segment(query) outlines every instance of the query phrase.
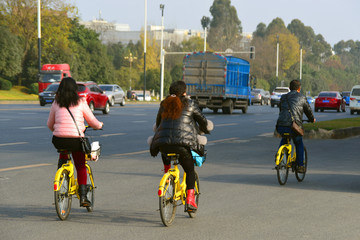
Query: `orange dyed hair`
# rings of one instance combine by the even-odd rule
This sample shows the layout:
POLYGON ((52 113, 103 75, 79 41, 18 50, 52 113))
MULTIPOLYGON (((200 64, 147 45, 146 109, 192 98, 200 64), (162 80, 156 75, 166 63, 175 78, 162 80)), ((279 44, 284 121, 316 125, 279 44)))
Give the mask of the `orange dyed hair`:
POLYGON ((164 110, 161 115, 162 119, 173 119, 171 120, 177 119, 181 116, 183 108, 183 105, 179 97, 172 95, 174 96, 169 96, 163 101, 162 105, 164 110))

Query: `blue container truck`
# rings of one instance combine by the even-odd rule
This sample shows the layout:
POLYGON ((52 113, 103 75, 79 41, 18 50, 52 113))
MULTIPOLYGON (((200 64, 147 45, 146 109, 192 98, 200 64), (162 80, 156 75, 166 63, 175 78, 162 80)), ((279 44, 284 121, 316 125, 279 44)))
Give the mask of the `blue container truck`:
POLYGON ((234 109, 241 109, 243 113, 246 113, 250 102, 251 91, 250 80, 250 66, 249 62, 243 59, 231 56, 224 56, 220 54, 208 52, 194 52, 194 53, 186 55, 183 60, 183 79, 187 86, 187 94, 198 103, 200 109, 207 108, 211 109, 216 114, 220 108, 224 114, 232 114, 234 109))

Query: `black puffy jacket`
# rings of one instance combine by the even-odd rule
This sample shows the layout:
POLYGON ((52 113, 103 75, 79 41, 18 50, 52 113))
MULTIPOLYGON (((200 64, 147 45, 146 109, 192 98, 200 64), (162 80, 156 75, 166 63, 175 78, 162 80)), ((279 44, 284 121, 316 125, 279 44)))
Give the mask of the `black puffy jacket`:
POLYGON ((176 145, 190 148, 198 151, 201 151, 200 147, 198 143, 197 136, 199 130, 205 133, 210 133, 207 129, 207 120, 198 107, 191 99, 186 98, 187 106, 183 109, 182 114, 180 118, 174 120, 170 119, 161 119, 161 115, 163 111, 162 103, 157 115, 156 124, 157 129, 153 138, 152 143, 150 147, 150 152, 152 156, 156 156, 158 154, 160 146, 169 145, 176 145))
POLYGON ((279 108, 280 111, 279 116, 277 122, 277 126, 284 126, 289 127, 292 125, 292 121, 291 116, 289 112, 289 103, 290 105, 290 109, 295 121, 299 126, 303 127, 302 121, 304 112, 310 122, 314 122, 314 116, 312 112, 312 110, 305 97, 300 93, 295 90, 294 90, 286 94, 284 94, 281 98, 279 108))

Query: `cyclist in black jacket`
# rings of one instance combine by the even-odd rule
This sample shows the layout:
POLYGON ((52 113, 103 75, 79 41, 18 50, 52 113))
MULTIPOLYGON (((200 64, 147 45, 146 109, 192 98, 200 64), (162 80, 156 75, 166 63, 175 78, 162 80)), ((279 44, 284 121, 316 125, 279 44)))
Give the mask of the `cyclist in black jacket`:
MULTIPOLYGON (((176 81, 170 87, 170 94, 166 99, 161 102, 156 121, 156 130, 150 148, 151 155, 155 157, 159 152, 164 153, 176 153, 180 154, 179 161, 187 175, 186 179, 187 189, 187 195, 186 202, 188 209, 196 210, 197 208, 194 197, 195 178, 194 161, 190 150, 192 149, 201 154, 202 149, 201 149, 197 139, 197 135, 200 130, 205 133, 209 133, 207 126, 208 125, 207 120, 198 107, 193 101, 186 96, 186 84, 182 81, 176 81)), ((165 173, 170 167, 170 163, 163 158, 165 173)))
MULTIPOLYGON (((291 127, 292 123, 292 118, 289 112, 289 108, 296 123, 303 129, 302 121, 304 112, 311 123, 316 121, 311 108, 305 97, 300 92, 301 88, 301 84, 299 80, 292 80, 290 83, 290 92, 282 96, 280 101, 279 110, 280 110, 279 115, 276 126, 277 131, 281 134, 286 133, 291 133, 294 143, 296 147, 296 151, 298 170, 301 173, 305 171, 303 160, 304 158, 304 146, 303 141, 301 136, 292 131, 291 127)), ((286 143, 284 137, 281 141, 280 146, 286 143)))

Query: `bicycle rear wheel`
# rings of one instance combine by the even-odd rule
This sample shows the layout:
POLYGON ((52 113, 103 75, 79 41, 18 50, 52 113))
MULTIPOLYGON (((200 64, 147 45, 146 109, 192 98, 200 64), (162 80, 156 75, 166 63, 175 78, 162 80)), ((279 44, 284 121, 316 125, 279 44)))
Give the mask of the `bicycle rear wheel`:
POLYGON ((55 206, 58 217, 62 220, 66 220, 69 215, 71 208, 72 199, 69 193, 70 178, 69 177, 68 172, 67 170, 63 170, 61 174, 60 181, 60 187, 59 191, 55 191, 54 193, 55 201, 55 206))
POLYGON ((287 148, 283 148, 280 154, 280 161, 278 166, 276 166, 277 174, 277 178, 280 185, 282 185, 286 184, 288 177, 289 168, 287 166, 288 153, 286 149, 287 148))
POLYGON ((87 197, 90 202, 91 202, 91 206, 87 206, 86 208, 88 212, 92 212, 94 208, 95 195, 95 191, 94 182, 92 171, 90 165, 87 164, 87 197))
POLYGON ((166 182, 164 187, 163 190, 164 192, 163 196, 159 197, 160 216, 162 221, 165 226, 170 226, 173 222, 175 218, 176 210, 176 202, 174 199, 175 192, 175 188, 174 177, 170 176, 166 182))
MULTIPOLYGON (((195 194, 194 192, 195 197, 195 201, 197 206, 199 207, 199 199, 200 191, 198 174, 195 171, 195 189, 194 187, 195 194)), ((191 218, 197 217, 196 216, 196 214, 197 210, 189 212, 188 213, 191 218)))
POLYGON ((307 151, 304 145, 304 164, 305 172, 303 173, 299 173, 296 167, 295 169, 295 173, 296 179, 300 182, 302 182, 304 179, 306 174, 308 162, 307 155, 307 151))

